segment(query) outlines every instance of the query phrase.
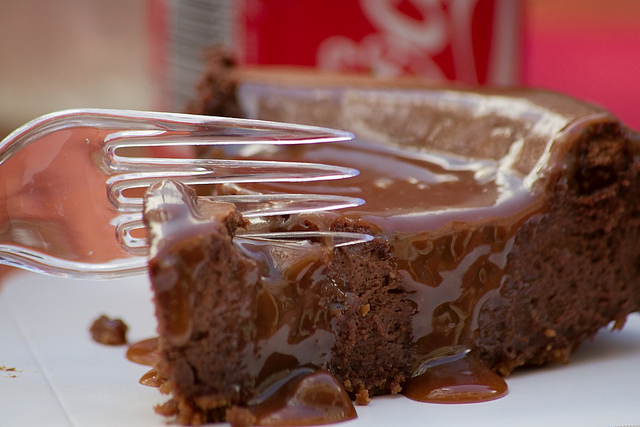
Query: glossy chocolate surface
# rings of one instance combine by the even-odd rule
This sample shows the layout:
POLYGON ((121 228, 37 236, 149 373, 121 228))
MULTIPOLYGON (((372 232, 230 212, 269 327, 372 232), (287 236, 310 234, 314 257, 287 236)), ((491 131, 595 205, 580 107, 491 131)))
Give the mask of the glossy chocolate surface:
MULTIPOLYGON (((519 225, 544 209, 543 199, 525 188, 522 179, 496 161, 463 161, 450 156, 416 153, 403 149, 390 149, 357 141, 352 143, 321 146, 286 148, 275 153, 252 154, 257 157, 343 164, 358 168, 360 175, 347 181, 313 184, 246 184, 241 191, 280 192, 322 192, 362 197, 367 201, 365 205, 340 212, 344 217, 356 220, 387 241, 401 276, 406 299, 414 306, 413 326, 413 369, 416 374, 431 362, 443 347, 473 348, 472 335, 477 305, 487 293, 498 289, 509 249, 519 225)), ((259 262, 263 284, 259 287, 253 344, 247 348, 246 369, 259 380, 282 370, 304 365, 327 368, 334 340, 332 328, 333 308, 325 302, 332 299, 330 290, 320 294, 310 291, 323 280, 326 268, 333 260, 329 251, 311 243, 256 245, 244 242, 237 245, 240 250, 259 262)), ((196 233, 206 233, 206 223, 195 204, 168 185, 173 196, 161 198, 162 203, 148 208, 172 219, 152 229, 157 241, 187 242, 196 233)), ((187 338, 192 298, 189 293, 191 274, 205 260, 197 256, 189 259, 171 285, 161 283, 158 298, 163 300, 162 307, 169 307, 167 337, 178 345, 187 338)), ((337 213, 303 215, 290 219, 283 227, 295 227, 301 220, 320 228, 329 228, 337 213)), ((469 394, 468 387, 459 387, 441 400, 465 401, 459 394, 469 394)), ((476 400, 491 399, 503 392, 473 392, 476 400)), ((474 377, 477 383, 494 378, 479 374, 474 377)), ((482 371, 480 361, 469 368, 482 371)), ((272 226, 258 223, 248 227, 260 228, 272 226)))
POLYGON ((570 151, 577 141, 617 120, 605 111, 567 96, 541 90, 438 88, 414 81, 388 81, 358 77, 323 75, 311 72, 259 68, 232 70, 238 104, 247 117, 336 127, 354 132, 364 143, 346 143, 356 148, 321 147, 309 149, 317 154, 294 155, 297 160, 329 162, 358 168, 362 175, 347 181, 327 184, 326 191, 358 195, 368 201, 363 207, 340 214, 367 221, 387 239, 392 250, 407 298, 417 308, 412 323, 413 330, 414 374, 418 372, 444 349, 460 346, 471 349, 480 309, 486 300, 499 296, 510 251, 519 228, 530 221, 538 221, 547 211, 549 186, 560 173, 571 176, 575 163, 570 151))
POLYGON ((366 201, 365 205, 340 212, 348 217, 363 220, 377 225, 388 234, 395 234, 436 229, 454 221, 467 222, 490 217, 502 217, 531 204, 534 197, 524 185, 522 178, 499 162, 488 160, 467 160, 443 154, 421 153, 405 149, 385 147, 360 140, 350 142, 284 149, 266 157, 276 159, 344 165, 350 165, 360 171, 360 175, 346 180, 315 183, 311 186, 307 184, 251 184, 247 188, 265 191, 318 192, 359 196, 366 201))
POLYGON ((459 353, 442 357, 431 361, 423 366, 422 372, 405 382, 403 389, 403 394, 413 400, 431 403, 473 403, 493 400, 505 396, 509 390, 503 378, 491 370, 473 351, 464 350, 459 353))
POLYGON ((257 419, 256 425, 271 426, 320 425, 350 420, 357 417, 356 411, 349 397, 338 380, 330 372, 305 368, 299 368, 285 374, 277 380, 265 385, 256 396, 248 404, 249 409, 257 419))
MULTIPOLYGON (((477 357, 474 340, 480 309, 486 300, 499 296, 511 250, 520 227, 540 219, 550 206, 546 194, 548 178, 562 169, 572 167, 568 150, 585 129, 611 120, 606 113, 570 99, 541 92, 501 92, 485 94, 451 90, 416 91, 361 90, 338 87, 284 89, 279 85, 247 83, 239 87, 240 104, 249 117, 338 127, 356 132, 360 139, 349 143, 251 152, 250 157, 339 164, 361 170, 360 176, 348 180, 310 184, 253 184, 217 190, 222 193, 238 191, 324 193, 363 197, 366 205, 334 213, 301 215, 278 221, 255 222, 247 226, 254 229, 330 228, 336 218, 350 219, 387 243, 400 279, 404 301, 413 308, 410 379, 404 383, 406 395, 419 401, 470 402, 495 399, 507 393, 506 384, 477 357)), ((259 284, 253 342, 247 343, 245 369, 259 382, 302 366, 327 369, 335 339, 332 327, 335 311, 344 308, 331 301, 348 301, 352 297, 337 284, 316 290, 333 258, 321 245, 238 248, 258 262, 263 281, 259 284)), ((188 295, 176 294, 175 311, 188 295)), ((240 151, 227 153, 235 157, 249 153, 240 151)), ((186 214, 198 217, 197 210, 186 214)))
POLYGON ((159 360, 158 347, 158 337, 153 337, 133 343, 127 350, 126 355, 127 359, 133 362, 147 366, 155 366, 159 360))
MULTIPOLYGON (((415 370, 443 346, 470 346, 478 303, 491 292, 499 289, 508 254, 519 226, 545 209, 545 198, 526 188, 523 178, 500 162, 488 160, 465 160, 443 154, 425 153, 356 141, 347 143, 285 149, 264 156, 268 158, 321 162, 356 167, 361 175, 347 180, 313 184, 246 184, 245 189, 263 192, 319 192, 361 197, 367 201, 360 207, 339 211, 342 216, 364 223, 376 236, 382 236, 389 244, 408 300, 414 305, 416 313, 413 319, 415 370)), ((291 222, 293 227, 303 219, 325 229, 336 214, 321 215, 303 215, 291 222)))

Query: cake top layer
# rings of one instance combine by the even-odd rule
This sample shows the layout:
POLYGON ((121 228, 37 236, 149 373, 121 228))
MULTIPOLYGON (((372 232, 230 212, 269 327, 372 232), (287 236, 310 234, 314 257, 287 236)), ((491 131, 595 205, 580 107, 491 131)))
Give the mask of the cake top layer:
POLYGON ((429 82, 412 78, 387 80, 359 75, 320 73, 311 70, 276 67, 234 68, 220 63, 219 58, 213 58, 202 84, 203 99, 192 110, 217 115, 231 115, 287 122, 319 125, 348 130, 363 139, 391 146, 402 146, 425 152, 439 151, 469 158, 501 161, 523 176, 528 188, 546 184, 546 178, 566 156, 566 150, 591 129, 607 123, 619 124, 616 118, 600 108, 564 95, 543 90, 523 89, 469 89, 462 87, 435 87, 429 82))
POLYGON ((382 232, 412 232, 436 229, 452 221, 464 221, 471 222, 489 218, 508 217, 516 212, 538 204, 540 198, 525 187, 522 176, 515 173, 502 162, 487 159, 467 160, 442 153, 427 153, 400 147, 391 147, 359 140, 349 142, 307 146, 270 148, 261 152, 251 151, 251 158, 304 162, 318 162, 355 168, 361 172, 358 176, 344 180, 315 183, 264 183, 243 185, 244 190, 266 193, 322 193, 364 198, 366 204, 339 212, 347 217, 377 225, 382 232))

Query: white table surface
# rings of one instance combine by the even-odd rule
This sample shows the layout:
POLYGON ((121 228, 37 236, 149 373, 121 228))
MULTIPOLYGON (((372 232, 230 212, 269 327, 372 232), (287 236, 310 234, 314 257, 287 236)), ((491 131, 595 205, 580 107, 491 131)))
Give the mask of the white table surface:
MULTIPOLYGON (((91 322, 101 314, 122 318, 129 326, 129 341, 134 342, 154 335, 155 325, 148 282, 144 277, 102 282, 70 280, 19 272, 0 287, 0 368, 0 426, 166 426, 167 420, 155 414, 152 407, 167 400, 157 390, 139 385, 138 380, 149 368, 128 361, 125 356, 126 347, 110 347, 94 343, 90 338, 88 330, 91 322)), ((640 315, 632 315, 623 331, 602 331, 593 341, 585 343, 568 364, 519 371, 507 379, 510 391, 506 397, 490 402, 462 405, 442 405, 413 402, 401 396, 375 398, 368 407, 357 407, 359 419, 341 424, 346 427, 379 426, 625 426, 640 425, 640 315)))

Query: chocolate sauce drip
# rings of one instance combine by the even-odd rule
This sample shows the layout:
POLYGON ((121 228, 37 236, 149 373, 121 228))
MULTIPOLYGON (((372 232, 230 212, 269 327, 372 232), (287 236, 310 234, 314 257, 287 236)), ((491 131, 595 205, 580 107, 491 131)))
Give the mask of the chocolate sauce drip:
POLYGON ((166 382, 166 378, 160 373, 158 369, 154 368, 147 372, 140 378, 139 383, 145 386, 157 388, 166 382))
POLYGON ((131 345, 127 350, 126 355, 127 359, 135 363, 147 366, 155 366, 159 360, 158 345, 159 345, 157 336, 139 341, 131 345))
POLYGON ((475 351, 464 350, 457 354, 445 356, 431 361, 422 366, 419 374, 405 382, 403 388, 403 394, 413 400, 432 403, 472 403, 493 400, 505 396, 508 391, 507 386, 503 378, 489 369, 485 363, 478 357, 475 351))
POLYGON ((156 367, 160 359, 159 351, 158 347, 159 343, 158 337, 153 337, 139 341, 131 345, 127 350, 126 355, 127 359, 135 363, 148 366, 152 366, 153 368, 144 374, 139 381, 142 385, 152 387, 159 387, 167 380, 156 367))
POLYGON ((195 300, 195 292, 194 285, 197 281, 197 275, 202 266, 208 262, 208 240, 199 238, 217 232, 219 227, 224 227, 229 213, 234 211, 234 206, 227 204, 217 204, 216 214, 223 219, 221 224, 200 212, 196 205, 195 192, 184 185, 171 181, 162 181, 150 187, 145 203, 145 218, 151 243, 150 251, 153 255, 149 268, 154 278, 155 297, 161 301, 160 306, 165 308, 163 312, 157 314, 165 332, 165 337, 175 345, 185 344, 190 338, 193 330, 192 322, 195 300), (166 253, 168 247, 178 255, 166 253), (184 262, 175 262, 179 258, 184 262))
POLYGON ((265 383, 254 399, 248 402, 249 409, 257 419, 256 425, 274 426, 327 424, 354 419, 357 415, 351 400, 340 382, 330 372, 305 368, 298 368, 273 381, 265 383))

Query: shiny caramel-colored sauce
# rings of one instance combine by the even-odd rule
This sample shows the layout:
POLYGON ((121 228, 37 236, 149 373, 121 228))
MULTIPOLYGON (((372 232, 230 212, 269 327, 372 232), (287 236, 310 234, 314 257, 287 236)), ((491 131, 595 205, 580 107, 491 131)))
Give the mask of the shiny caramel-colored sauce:
POLYGON ((256 425, 273 426, 315 425, 326 424, 355 419, 357 415, 351 400, 339 381, 328 371, 305 368, 299 368, 286 373, 283 377, 269 383, 259 391, 255 398, 248 402, 248 407, 257 420, 256 425))
POLYGON ((488 368, 485 363, 481 361, 474 351, 465 350, 457 354, 446 356, 439 359, 435 359, 424 365, 422 372, 406 381, 403 386, 403 394, 413 400, 432 403, 472 403, 493 400, 505 396, 509 391, 503 378, 488 368))
POLYGON ((139 383, 145 386, 158 388, 167 380, 155 367, 147 372, 140 378, 139 383))
POLYGON ((135 363, 147 366, 152 366, 153 368, 145 373, 139 380, 140 384, 151 387, 158 387, 163 384, 166 380, 162 374, 155 367, 159 359, 159 337, 153 337, 139 341, 131 345, 127 350, 126 355, 127 359, 135 363))
POLYGON ((126 355, 127 359, 133 362, 147 366, 155 366, 159 358, 158 349, 158 337, 153 337, 139 341, 131 345, 127 350, 126 355))
MULTIPOLYGON (((443 154, 421 153, 404 149, 394 149, 356 140, 339 144, 287 148, 272 153, 253 156, 294 161, 328 163, 356 168, 361 172, 358 176, 341 181, 327 181, 310 187, 306 184, 275 183, 246 184, 243 188, 263 192, 318 192, 360 197, 367 201, 364 205, 340 211, 342 216, 366 223, 375 235, 387 238, 407 297, 417 310, 412 322, 416 372, 442 348, 461 346, 471 348, 480 303, 500 289, 508 256, 518 229, 525 223, 546 210, 546 200, 525 186, 523 178, 506 165, 507 160, 499 161, 463 159, 443 154)), ((309 220, 326 228, 333 216, 327 215, 309 220)))
MULTIPOLYGON (((508 255, 519 227, 545 210, 545 200, 527 189, 522 178, 498 161, 470 161, 448 156, 386 148, 355 142, 319 146, 282 148, 274 152, 252 153, 252 157, 337 164, 360 169, 360 175, 343 181, 308 184, 272 183, 247 184, 239 188, 220 188, 221 192, 242 191, 337 194, 365 198, 365 205, 340 211, 340 215, 365 225, 372 233, 388 242, 407 301, 413 308, 412 378, 402 385, 405 394, 414 400, 455 403, 491 400, 507 394, 506 384, 481 361, 473 350, 473 336, 481 303, 500 288, 508 255), (444 353, 457 350, 455 357, 441 357, 444 353)), ((241 251, 258 261, 262 284, 257 295, 257 320, 250 341, 245 344, 243 367, 259 383, 281 372, 295 371, 300 366, 327 369, 335 337, 332 329, 333 311, 341 309, 327 304, 334 297, 348 301, 349 297, 336 283, 324 288, 322 297, 308 291, 322 281, 325 267, 331 260, 331 254, 320 245, 304 243, 295 246, 236 244, 241 251)), ((164 304, 167 337, 174 345, 181 345, 188 338, 193 307, 190 280, 206 261, 202 247, 186 245, 179 250, 190 250, 180 271, 154 271, 159 279, 156 295, 164 304)), ((193 203, 173 188, 169 188, 167 197, 158 198, 151 211, 172 217, 173 221, 155 229, 156 241, 179 241, 207 231, 207 221, 193 203)), ((289 389, 287 383, 278 382, 263 402, 278 402, 251 406, 259 418, 283 425, 288 422, 289 404, 300 397, 289 389)), ((329 228, 337 213, 292 217, 279 226, 296 228, 310 223, 319 228, 329 228)), ((272 228, 271 222, 253 222, 248 229, 272 228)), ((295 418, 294 425, 303 423, 302 418, 295 418)), ((228 155, 236 157, 244 154, 240 151, 228 155)))
POLYGON ((354 168, 360 171, 360 175, 345 180, 327 181, 310 184, 306 183, 271 183, 243 184, 244 188, 260 191, 339 194, 363 198, 367 202, 359 207, 339 211, 346 216, 365 221, 380 227, 386 235, 398 235, 402 233, 435 232, 440 228, 453 223, 470 223, 489 218, 497 219, 514 214, 532 203, 534 197, 524 185, 522 178, 500 162, 482 159, 472 161, 445 154, 422 153, 399 148, 395 149, 357 140, 342 143, 289 147, 277 151, 253 152, 251 158, 262 158, 291 161, 326 163, 354 168))

